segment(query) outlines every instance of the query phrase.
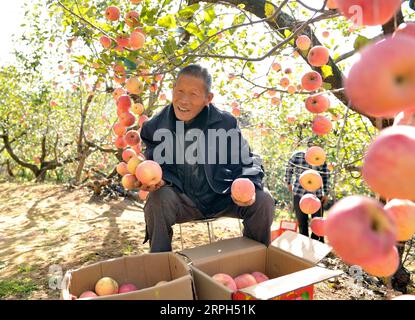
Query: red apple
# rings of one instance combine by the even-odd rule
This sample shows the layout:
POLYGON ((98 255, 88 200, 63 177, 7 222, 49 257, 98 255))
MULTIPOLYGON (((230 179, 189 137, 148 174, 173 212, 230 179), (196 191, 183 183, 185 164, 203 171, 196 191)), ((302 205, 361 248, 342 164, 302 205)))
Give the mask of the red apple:
POLYGON ((158 184, 161 181, 162 177, 162 170, 160 166, 157 162, 150 160, 146 160, 142 162, 137 166, 135 174, 137 178, 143 185, 150 186, 158 184))
POLYGON ((415 232, 415 203, 411 201, 407 200, 393 199, 384 206, 385 211, 394 219, 397 227, 397 241, 406 241, 411 239, 415 232))
POLYGON ((347 78, 344 83, 345 91, 353 106, 357 111, 365 115, 376 117, 393 117, 399 112, 414 105, 415 97, 415 61, 413 53, 415 50, 415 39, 411 37, 402 35, 398 37, 388 37, 377 43, 365 47, 360 54, 360 58, 352 67, 347 78))
POLYGON ((129 43, 131 49, 136 50, 141 49, 144 45, 146 38, 145 40, 145 36, 143 32, 136 30, 131 33, 129 43))
POLYGON ((134 94, 139 94, 143 92, 144 86, 142 82, 136 77, 132 77, 128 79, 125 84, 125 87, 129 93, 134 94))
POLYGON ((129 173, 127 166, 127 163, 123 162, 122 162, 118 164, 116 168, 117 173, 121 175, 122 176, 123 176, 129 173))
POLYGON ((318 115, 313 119, 312 126, 312 130, 316 135, 321 136, 328 134, 331 130, 332 128, 332 124, 330 120, 323 116, 319 115, 318 115))
POLYGON ((378 193, 388 200, 393 198, 415 200, 415 172, 414 168, 415 158, 415 127, 409 126, 394 126, 382 130, 378 137, 370 144, 364 158, 362 170, 362 175, 365 181, 374 192, 378 193))
POLYGON ((233 182, 231 186, 231 193, 233 197, 236 201, 244 203, 249 201, 253 199, 255 195, 255 186, 252 182, 252 181, 247 178, 238 178, 233 181, 233 182))
POLYGON ((119 136, 115 139, 114 144, 117 148, 122 149, 126 147, 127 145, 127 143, 125 141, 124 136, 119 136))
POLYGON ((148 116, 146 115, 142 115, 138 118, 140 119, 138 121, 139 127, 142 127, 143 123, 149 120, 148 116))
POLYGON ((313 192, 321 188, 323 183, 322 178, 319 173, 315 170, 311 169, 307 169, 309 170, 306 170, 300 175, 299 180, 300 185, 306 190, 312 192, 313 192))
POLYGON ((281 77, 280 84, 283 88, 284 88, 288 87, 290 83, 290 82, 289 78, 285 77, 283 77, 282 79, 281 77))
POLYGON ((135 117, 132 113, 128 112, 124 112, 119 115, 119 120, 120 124, 126 127, 132 126, 135 122, 136 118, 135 117))
POLYGON ((328 0, 326 4, 326 7, 329 9, 336 9, 337 7, 336 0, 328 0))
POLYGON ((98 296, 95 292, 91 291, 85 291, 87 292, 83 292, 79 297, 79 299, 84 299, 98 297, 98 296))
POLYGON ((301 82, 303 89, 309 91, 315 91, 321 88, 323 81, 321 76, 318 72, 314 71, 312 71, 307 73, 302 77, 301 82))
POLYGON ((129 146, 137 145, 140 141, 140 136, 138 131, 134 130, 130 130, 125 134, 124 138, 126 142, 129 146))
POLYGON ((306 108, 309 112, 319 114, 317 113, 322 113, 328 110, 330 106, 330 101, 329 99, 326 95, 322 94, 316 94, 308 97, 305 102, 305 106, 306 108))
POLYGON ((126 91, 122 88, 118 88, 114 90, 112 94, 115 101, 117 101, 119 97, 126 94, 126 91))
POLYGON ((401 6, 401 0, 336 0, 335 2, 337 6, 338 11, 344 16, 348 19, 352 19, 356 24, 369 26, 382 25, 386 23, 391 19, 401 6))
POLYGON ((350 196, 340 200, 329 210, 325 225, 325 232, 329 242, 338 256, 346 262, 350 264, 367 265, 386 258, 396 241, 396 227, 394 222, 383 208, 382 204, 376 200, 362 196, 350 196))
POLYGON ((281 70, 281 65, 278 63, 276 62, 272 64, 272 69, 277 72, 281 70))
POLYGON ((126 127, 117 122, 117 123, 114 124, 113 129, 114 133, 118 136, 123 136, 126 132, 126 127))
POLYGON ((311 41, 309 37, 306 35, 300 35, 296 40, 296 45, 299 49, 304 51, 309 49, 311 45, 311 41))
POLYGON ((281 102, 280 98, 276 97, 272 97, 271 100, 271 104, 274 105, 279 105, 281 102))
POLYGON ((362 268, 369 274, 373 276, 380 277, 389 277, 395 274, 399 266, 400 261, 399 254, 397 249, 394 245, 390 250, 386 255, 386 256, 380 259, 370 262, 362 264, 362 268))
POLYGON ((125 149, 122 153, 122 158, 126 163, 134 156, 136 156, 136 152, 134 150, 130 149, 125 149))
POLYGON ((115 39, 118 46, 122 48, 128 47, 130 42, 130 37, 128 35, 122 34, 123 35, 118 35, 115 39))
POLYGON ((144 111, 144 106, 140 103, 136 103, 132 105, 131 110, 134 114, 139 115, 141 115, 144 111))
POLYGON ((116 21, 119 19, 120 15, 120 10, 118 7, 114 6, 110 6, 106 8, 105 13, 106 18, 111 21, 116 21))
POLYGON ((105 36, 101 36, 100 38, 100 42, 103 47, 106 48, 110 48, 112 43, 111 39, 105 36))
POLYGON ((307 58, 310 65, 316 67, 320 67, 325 65, 328 64, 330 55, 329 51, 326 47, 322 46, 315 46, 309 51, 308 56, 307 58))
POLYGON ((287 88, 287 92, 290 94, 294 94, 296 91, 296 86, 292 85, 289 85, 287 88))
POLYGON ((218 273, 212 276, 212 278, 216 281, 224 285, 232 291, 236 291, 238 289, 234 280, 230 275, 223 273, 218 273))
POLYGON ((321 206, 321 202, 320 201, 314 194, 309 193, 302 196, 299 202, 299 206, 301 210, 304 214, 313 214, 320 210, 321 206))
POLYGON ((136 286, 134 284, 128 283, 126 284, 124 284, 120 286, 119 291, 120 295, 122 293, 126 293, 138 290, 136 286))
POLYGON ((246 273, 245 273, 234 278, 235 284, 236 282, 237 289, 242 289, 257 284, 255 277, 253 275, 246 273))
POLYGON ((138 181, 135 175, 129 173, 123 176, 121 181, 123 186, 126 190, 132 190, 138 188, 138 181))
POLYGON ((241 113, 240 109, 236 107, 237 108, 232 108, 232 113, 235 117, 239 117, 241 113))
POLYGON ((287 115, 287 116, 286 120, 288 124, 292 124, 295 123, 296 119, 296 116, 294 115, 287 115))
POLYGON ((317 146, 313 146, 309 148, 308 148, 305 154, 305 159, 307 163, 313 166, 319 166, 323 165, 326 159, 326 154, 324 150, 321 147, 317 146))
POLYGON ((126 112, 130 110, 131 106, 131 98, 127 95, 121 95, 117 100, 117 110, 121 112, 126 112))
POLYGON ((269 277, 264 274, 264 273, 256 271, 256 272, 251 273, 254 277, 256 281, 257 284, 258 282, 258 284, 263 282, 269 280, 269 277))
POLYGON ((394 33, 393 36, 403 35, 407 35, 413 37, 415 37, 415 23, 411 22, 407 22, 409 23, 401 23, 394 33))
POLYGON ((325 228, 325 223, 326 219, 321 217, 314 217, 316 218, 312 218, 310 222, 310 227, 313 233, 320 237, 326 236, 325 235, 325 231, 324 226, 325 228))
POLYGON ((134 11, 129 11, 125 16, 125 22, 130 28, 134 28, 139 26, 139 16, 140 16, 138 12, 133 10, 134 11))

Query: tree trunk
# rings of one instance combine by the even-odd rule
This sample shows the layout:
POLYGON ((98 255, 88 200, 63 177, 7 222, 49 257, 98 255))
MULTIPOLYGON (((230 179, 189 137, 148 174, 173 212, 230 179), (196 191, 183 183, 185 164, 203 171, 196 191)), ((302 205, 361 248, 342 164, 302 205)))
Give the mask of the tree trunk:
POLYGON ((36 177, 35 181, 38 182, 44 182, 45 178, 46 178, 46 174, 48 170, 49 169, 46 169, 42 170, 38 170, 35 174, 36 177))
POLYGON ((83 170, 87 159, 90 154, 89 149, 88 147, 87 149, 82 152, 78 165, 76 172, 75 179, 75 183, 73 184, 77 185, 79 184, 81 179, 83 170))

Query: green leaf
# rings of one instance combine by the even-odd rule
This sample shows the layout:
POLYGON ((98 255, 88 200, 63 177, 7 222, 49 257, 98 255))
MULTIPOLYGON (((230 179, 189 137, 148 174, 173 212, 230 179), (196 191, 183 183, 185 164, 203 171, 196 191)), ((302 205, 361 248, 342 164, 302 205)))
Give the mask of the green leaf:
POLYGON ((240 14, 235 16, 233 21, 232 26, 242 24, 245 20, 246 18, 245 14, 240 14))
POLYGON ((236 53, 239 51, 237 46, 233 43, 230 43, 230 46, 232 50, 236 53))
POLYGON ((213 7, 210 7, 204 11, 204 20, 206 24, 210 24, 216 18, 216 14, 213 7))
POLYGON ((196 40, 192 42, 189 44, 189 46, 191 50, 195 50, 199 45, 199 42, 196 40))
POLYGON ((196 35, 201 32, 201 31, 198 26, 193 23, 189 23, 185 28, 185 30, 189 32, 191 34, 196 35))
POLYGON ((363 36, 359 35, 358 35, 354 43, 354 49, 356 50, 360 50, 371 42, 371 40, 363 36))
POLYGON ((80 64, 85 65, 87 63, 87 59, 86 57, 82 55, 83 56, 75 56, 73 57, 75 62, 79 63, 80 64))
POLYGON ((256 70, 253 63, 251 62, 247 62, 247 66, 253 74, 254 72, 255 74, 256 70))
POLYGON ((292 32, 290 30, 286 29, 284 31, 284 36, 287 38, 291 36, 292 32))
POLYGON ((331 90, 332 89, 332 85, 330 83, 324 82, 323 81, 322 87, 326 90, 331 90))
POLYGON ((137 64, 134 62, 126 58, 122 57, 119 59, 123 61, 126 68, 130 70, 134 70, 133 71, 137 69, 137 64))
POLYGON ((334 75, 333 72, 332 67, 328 65, 325 65, 321 67, 323 78, 324 79, 325 79, 329 77, 334 75))
MULTIPOLYGON (((232 26, 238 25, 243 23, 245 20, 246 16, 244 14, 240 14, 235 16, 233 22, 232 21, 232 26)), ((235 33, 236 29, 232 29, 228 31, 232 36, 235 33)))
MULTIPOLYGON (((285 28, 284 33, 285 38, 289 38, 292 34, 292 32, 290 30, 286 29, 285 28)), ((293 37, 289 43, 292 45, 296 44, 295 43, 295 39, 293 37)))
POLYGON ((168 54, 172 54, 177 48, 176 42, 174 38, 170 36, 167 40, 165 44, 164 48, 167 53, 168 54))
POLYGON ((214 28, 213 29, 209 29, 207 33, 207 37, 208 35, 209 37, 217 33, 218 31, 218 29, 214 28))
POLYGON ((191 19, 194 15, 195 11, 199 9, 200 5, 197 3, 192 5, 191 5, 179 11, 178 14, 179 18, 186 20, 187 20, 191 19))
POLYGON ((174 15, 172 15, 170 14, 158 19, 157 22, 158 25, 167 29, 177 28, 176 21, 174 15))
POLYGON ((265 5, 265 16, 268 18, 272 16, 274 12, 274 6, 271 4, 267 2, 265 5))

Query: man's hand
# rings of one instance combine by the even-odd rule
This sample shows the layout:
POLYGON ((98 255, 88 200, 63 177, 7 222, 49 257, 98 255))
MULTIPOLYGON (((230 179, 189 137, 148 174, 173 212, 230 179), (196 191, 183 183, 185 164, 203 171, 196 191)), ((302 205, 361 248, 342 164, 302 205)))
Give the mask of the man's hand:
POLYGON ((139 180, 138 184, 138 188, 145 191, 152 192, 156 191, 162 187, 166 184, 164 180, 161 180, 158 184, 149 186, 150 185, 146 185, 142 184, 139 180))
POLYGON ((291 184, 288 184, 287 187, 290 192, 293 192, 293 189, 291 184))
POLYGON ((255 193, 253 197, 253 198, 247 202, 240 202, 235 199, 232 195, 231 193, 231 197, 234 203, 239 206, 241 207, 245 207, 250 206, 255 203, 256 197, 255 193))
POLYGON ((324 195, 326 196, 322 196, 321 201, 322 205, 326 204, 328 201, 328 196, 324 195))

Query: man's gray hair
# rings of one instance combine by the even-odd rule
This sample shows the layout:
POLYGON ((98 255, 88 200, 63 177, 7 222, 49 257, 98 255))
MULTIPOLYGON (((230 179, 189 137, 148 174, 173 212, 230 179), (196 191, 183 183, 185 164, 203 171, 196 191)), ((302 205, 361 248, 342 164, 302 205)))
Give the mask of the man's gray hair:
POLYGON ((192 64, 185 67, 180 70, 177 76, 177 80, 181 75, 186 75, 191 76, 202 79, 205 83, 205 90, 207 95, 211 92, 212 78, 207 69, 197 64, 192 64))

